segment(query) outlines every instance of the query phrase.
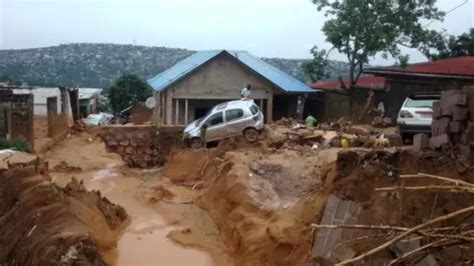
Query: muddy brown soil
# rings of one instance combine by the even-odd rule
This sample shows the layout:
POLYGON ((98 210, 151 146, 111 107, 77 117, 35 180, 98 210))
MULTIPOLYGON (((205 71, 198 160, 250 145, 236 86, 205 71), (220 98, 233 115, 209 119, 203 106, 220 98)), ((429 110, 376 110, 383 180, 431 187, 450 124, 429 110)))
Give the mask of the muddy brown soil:
POLYGON ((169 215, 156 209, 154 204, 149 204, 148 195, 156 195, 155 187, 149 185, 161 182, 161 169, 151 169, 147 170, 133 169, 127 166, 118 155, 107 153, 103 142, 96 136, 84 132, 78 135, 74 135, 60 143, 45 154, 49 164, 51 177, 58 186, 63 187, 73 178, 81 181, 87 189, 99 191, 111 201, 123 207, 129 215, 130 223, 124 231, 117 243, 117 248, 108 252, 109 256, 116 257, 114 265, 207 265, 224 265, 222 264, 214 264, 212 257, 200 249, 184 247, 166 236, 175 230, 179 231, 184 228, 176 224, 172 217, 180 211, 173 207, 169 215))
MULTIPOLYGON (((233 147, 236 142, 232 141, 213 150, 182 150, 173 152, 162 173, 174 184, 165 186, 171 193, 171 199, 176 200, 178 193, 172 188, 177 186, 188 187, 195 192, 194 198, 188 198, 190 204, 202 208, 209 217, 216 224, 227 253, 237 265, 303 265, 307 258, 312 239, 312 228, 308 225, 316 219, 325 202, 325 192, 320 189, 322 182, 320 174, 324 164, 329 160, 336 160, 334 151, 321 153, 325 159, 320 158, 318 153, 310 153, 303 155, 298 151, 285 150, 277 151, 269 151, 262 144, 256 148, 249 146, 233 147)), ((186 224, 191 230, 170 235, 176 240, 191 246, 202 245, 199 238, 190 236, 202 234, 200 228, 187 221, 184 217, 177 222, 186 224)), ((170 199, 163 199, 159 204, 170 199)))
MULTIPOLYGON (((445 159, 440 161, 439 156, 413 154, 405 149, 389 148, 370 149, 358 148, 343 149, 335 148, 313 150, 310 146, 284 141, 275 133, 252 145, 239 139, 223 141, 217 148, 199 150, 179 149, 172 151, 164 167, 146 170, 128 168, 117 155, 107 153, 100 139, 86 133, 68 139, 46 154, 49 161, 51 178, 62 188, 73 177, 82 182, 86 188, 98 190, 113 202, 120 204, 128 213, 131 221, 118 243, 116 265, 123 265, 318 265, 318 258, 312 258, 312 245, 317 231, 310 225, 319 223, 325 211, 328 197, 335 197, 361 205, 360 214, 354 223, 374 225, 392 225, 410 227, 473 203, 471 196, 440 192, 376 192, 375 188, 400 185, 426 185, 426 180, 399 180, 396 175, 424 172, 472 181, 473 173, 461 176, 454 172, 454 165, 445 159)), ((357 255, 387 240, 387 236, 369 236, 367 231, 357 230, 349 234, 343 233, 340 241, 352 244, 339 243, 333 250, 343 248, 344 257, 357 255), (364 241, 350 242, 351 238, 366 236, 364 241)), ((461 248, 433 253, 437 260, 450 257, 449 261, 463 262, 472 255, 461 248), (455 260, 451 260, 453 254, 462 254, 455 260)), ((387 248, 362 264, 386 263, 395 258, 396 252, 387 248)), ((333 256, 321 260, 330 263, 341 261, 341 257, 333 256)), ((474 224, 470 217, 463 217, 474 224)))
POLYGON ((86 191, 82 185, 75 181, 70 183, 63 189, 53 184, 47 176, 39 174, 38 167, 38 160, 36 156, 19 153, 1 153, 0 158, 3 164, 0 176, 0 244, 0 264, 5 265, 70 265, 74 264, 97 265, 104 265, 113 262, 113 257, 104 256, 107 251, 115 248, 118 237, 128 221, 128 216, 124 209, 110 202, 98 193, 86 191))
MULTIPOLYGON (((460 175, 455 169, 455 161, 451 160, 442 154, 420 154, 407 150, 393 150, 386 150, 355 152, 342 152, 339 157, 334 171, 328 175, 324 186, 328 188, 331 194, 335 195, 342 199, 359 203, 363 207, 355 223, 365 225, 379 225, 398 226, 410 228, 437 217, 442 216, 474 204, 474 198, 473 194, 453 193, 449 190, 399 191, 378 191, 374 190, 381 187, 443 185, 443 182, 425 178, 401 179, 396 176, 406 174, 425 173, 473 182, 474 173, 471 171, 464 175, 460 175), (438 163, 441 158, 445 163, 438 163)), ((338 245, 332 252, 336 254, 341 249, 349 250, 354 255, 359 254, 376 247, 394 236, 378 231, 345 229, 339 242, 347 244, 338 245), (363 238, 357 241, 350 240, 363 238)), ((474 258, 474 246, 468 243, 462 245, 432 249, 423 256, 415 256, 406 263, 415 263, 428 254, 441 265, 462 265, 474 258)), ((399 246, 393 246, 362 261, 361 264, 386 264, 397 257, 399 246)), ((470 227, 474 222, 472 215, 466 215, 438 226, 470 227)), ((448 233, 457 234, 456 230, 448 233)), ((333 262, 339 261, 335 258, 333 262)))

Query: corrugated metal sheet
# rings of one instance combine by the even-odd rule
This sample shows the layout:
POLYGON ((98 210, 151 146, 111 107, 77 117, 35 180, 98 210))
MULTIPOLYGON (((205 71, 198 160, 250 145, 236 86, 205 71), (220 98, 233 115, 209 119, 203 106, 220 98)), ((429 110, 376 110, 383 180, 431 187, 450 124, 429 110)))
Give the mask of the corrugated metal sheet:
POLYGON ((148 80, 148 84, 156 91, 160 91, 165 89, 172 84, 181 78, 185 76, 203 64, 207 62, 213 58, 221 52, 219 51, 200 51, 202 52, 197 52, 181 61, 177 63, 173 66, 163 72, 148 80))
POLYGON ((256 57, 245 51, 232 51, 218 50, 216 51, 200 51, 179 62, 167 70, 148 80, 148 84, 156 91, 160 91, 165 89, 203 64, 222 53, 228 53, 245 65, 262 76, 277 87, 285 92, 292 93, 312 93, 318 91, 313 89, 312 89, 302 82, 285 73, 273 66, 256 57))
POLYGON ((417 63, 408 65, 406 68, 396 67, 392 66, 388 67, 379 67, 371 68, 364 70, 364 73, 377 74, 383 75, 383 73, 390 74, 424 74, 461 76, 474 77, 474 56, 465 56, 463 57, 453 58, 417 63))
POLYGON ((100 88, 79 88, 79 99, 89 99, 94 96, 97 95, 99 95, 102 91, 102 89, 100 88))

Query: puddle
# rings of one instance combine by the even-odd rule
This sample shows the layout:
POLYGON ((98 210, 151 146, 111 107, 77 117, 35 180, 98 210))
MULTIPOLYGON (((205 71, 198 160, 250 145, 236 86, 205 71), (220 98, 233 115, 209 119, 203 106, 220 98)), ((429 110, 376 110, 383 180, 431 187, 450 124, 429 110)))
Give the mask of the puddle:
POLYGON ((83 180, 87 189, 98 190, 111 201, 124 207, 131 218, 131 222, 118 243, 117 250, 118 256, 116 265, 164 265, 168 266, 201 265, 213 265, 213 261, 208 254, 198 250, 184 247, 178 245, 166 236, 174 227, 168 224, 161 215, 154 210, 151 205, 142 202, 137 199, 136 194, 141 181, 135 177, 127 177, 120 174, 113 168, 117 165, 109 164, 104 168, 94 173, 90 173, 91 178, 83 180))

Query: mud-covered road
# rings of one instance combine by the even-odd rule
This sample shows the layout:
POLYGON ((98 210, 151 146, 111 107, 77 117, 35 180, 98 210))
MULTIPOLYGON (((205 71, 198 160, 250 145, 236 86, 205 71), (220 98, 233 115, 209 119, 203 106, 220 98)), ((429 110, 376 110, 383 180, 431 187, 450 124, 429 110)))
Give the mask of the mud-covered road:
POLYGON ((171 230, 179 229, 179 226, 173 226, 148 203, 141 196, 141 185, 147 177, 158 176, 159 172, 136 170, 130 170, 123 163, 119 156, 106 153, 103 143, 89 134, 84 133, 78 136, 74 136, 62 142, 52 150, 48 151, 44 156, 50 163, 50 173, 55 183, 61 186, 66 184, 73 177, 84 182, 84 186, 90 190, 97 190, 111 201, 123 207, 127 212, 131 220, 130 224, 118 242, 116 254, 106 254, 116 258, 116 265, 213 265, 212 259, 206 252, 191 248, 182 246, 172 241, 167 235, 171 230))

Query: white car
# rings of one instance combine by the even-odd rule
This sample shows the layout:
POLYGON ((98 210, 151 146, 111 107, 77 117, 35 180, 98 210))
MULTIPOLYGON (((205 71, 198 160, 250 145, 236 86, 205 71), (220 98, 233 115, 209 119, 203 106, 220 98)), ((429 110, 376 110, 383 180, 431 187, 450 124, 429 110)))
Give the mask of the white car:
POLYGON ((404 140, 413 137, 414 134, 421 133, 426 133, 431 134, 431 126, 433 110, 432 107, 434 101, 440 101, 440 93, 417 93, 419 94, 414 94, 407 97, 402 106, 398 114, 397 121, 397 127, 398 131, 404 140))
POLYGON ((252 100, 236 100, 222 103, 212 108, 204 117, 190 123, 185 129, 183 135, 184 140, 193 148, 200 148, 205 146, 205 143, 222 139, 234 136, 243 135, 246 140, 250 142, 254 142, 258 139, 260 132, 264 126, 264 117, 259 108, 252 100))
POLYGON ((101 126, 108 124, 109 120, 107 116, 101 113, 99 114, 90 114, 87 118, 83 119, 83 120, 86 125, 101 126))

